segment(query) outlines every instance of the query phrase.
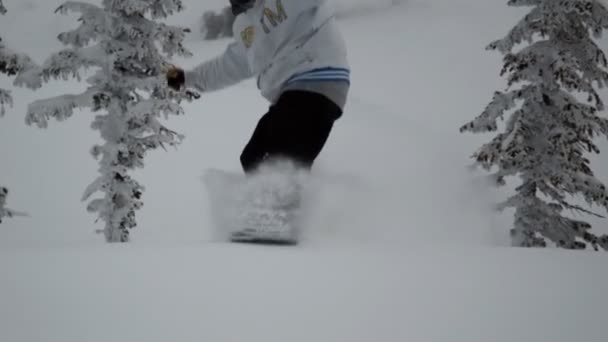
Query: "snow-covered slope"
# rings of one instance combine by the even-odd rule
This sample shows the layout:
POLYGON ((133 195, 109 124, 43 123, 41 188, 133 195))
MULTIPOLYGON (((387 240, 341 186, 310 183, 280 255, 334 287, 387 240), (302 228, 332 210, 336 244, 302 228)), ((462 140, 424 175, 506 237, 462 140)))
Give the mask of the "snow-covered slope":
MULTIPOLYGON (((231 245, 214 241, 205 190, 199 179, 206 168, 239 170, 238 155, 267 106, 251 81, 205 97, 186 107, 187 116, 171 120, 169 126, 187 137, 177 150, 150 154, 146 168, 136 175, 147 188, 131 245, 109 246, 92 232, 98 227, 79 201, 83 189, 96 175, 96 163, 87 152, 98 139, 88 127, 93 115, 84 111, 43 131, 23 125, 25 105, 34 99, 82 88, 77 82, 57 83, 38 92, 14 90, 16 105, 0 123, 1 184, 11 186, 10 208, 28 211, 32 218, 8 220, 0 228, 0 341, 311 341, 447 341, 590 341, 604 338, 602 310, 608 303, 602 291, 608 287, 608 258, 603 254, 506 249, 510 215, 495 215, 489 208, 505 195, 486 186, 482 173, 468 172, 469 156, 487 137, 458 134, 458 127, 478 114, 504 82, 498 76, 501 56, 483 51, 489 41, 501 37, 524 12, 507 8, 502 0, 408 0, 389 7, 390 1, 336 0, 342 14, 341 22, 348 44, 354 80, 347 109, 316 166, 317 192, 302 244, 293 249, 231 245)), ((73 25, 74 18, 52 15, 57 0, 30 0, 5 3, 12 17, 0 18, 0 28, 7 43, 39 60, 60 47, 54 36, 73 25)), ((175 62, 189 67, 220 52, 228 41, 203 42, 193 35, 187 42, 196 57, 175 62)), ((222 7, 226 1, 187 0, 188 10, 170 20, 195 26, 202 11, 222 7)), ((606 157, 596 162, 599 175, 608 180, 606 157)), ((597 220, 597 228, 606 228, 606 221, 597 220)), ((1 77, 0 87, 10 82, 1 77)))
POLYGON ((501 342, 524 341, 605 341, 605 316, 606 260, 591 254, 481 248, 429 248, 409 247, 399 251, 356 248, 276 248, 192 243, 169 247, 147 246, 117 246, 6 250, 0 251, 0 266, 4 277, 1 283, 0 334, 2 341, 104 342, 109 341, 254 341, 258 342, 361 341, 486 341, 501 342))

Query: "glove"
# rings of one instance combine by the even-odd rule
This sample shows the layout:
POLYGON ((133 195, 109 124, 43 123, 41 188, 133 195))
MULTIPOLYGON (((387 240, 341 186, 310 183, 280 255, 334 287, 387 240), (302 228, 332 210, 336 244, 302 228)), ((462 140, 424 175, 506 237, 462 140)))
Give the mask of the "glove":
POLYGON ((178 91, 184 86, 185 82, 185 74, 183 70, 177 67, 173 66, 172 66, 167 70, 166 74, 167 82, 169 87, 173 89, 178 91))

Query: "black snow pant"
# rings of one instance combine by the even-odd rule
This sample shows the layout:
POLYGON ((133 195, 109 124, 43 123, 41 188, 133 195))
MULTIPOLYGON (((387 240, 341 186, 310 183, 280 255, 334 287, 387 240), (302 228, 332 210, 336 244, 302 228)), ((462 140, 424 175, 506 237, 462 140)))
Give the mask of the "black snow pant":
POLYGON ((284 92, 278 100, 260 120, 250 140, 242 152, 240 159, 243 168, 246 173, 250 173, 256 170, 262 163, 279 159, 287 159, 306 169, 310 169, 326 142, 334 123, 342 114, 342 110, 335 103, 324 96, 313 92, 292 90, 284 92))

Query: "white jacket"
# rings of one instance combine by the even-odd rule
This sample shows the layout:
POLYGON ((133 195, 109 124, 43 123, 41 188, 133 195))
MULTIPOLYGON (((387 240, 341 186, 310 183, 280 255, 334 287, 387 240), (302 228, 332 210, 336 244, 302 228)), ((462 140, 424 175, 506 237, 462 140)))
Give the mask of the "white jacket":
POLYGON ((263 96, 273 103, 277 100, 283 88, 292 82, 323 81, 339 81, 350 82, 350 73, 347 60, 345 44, 335 22, 334 13, 327 0, 257 0, 254 7, 236 17, 233 28, 236 41, 230 44, 223 54, 202 64, 190 71, 186 71, 186 85, 196 88, 201 91, 212 91, 226 87, 253 76, 257 76, 257 84, 263 96))

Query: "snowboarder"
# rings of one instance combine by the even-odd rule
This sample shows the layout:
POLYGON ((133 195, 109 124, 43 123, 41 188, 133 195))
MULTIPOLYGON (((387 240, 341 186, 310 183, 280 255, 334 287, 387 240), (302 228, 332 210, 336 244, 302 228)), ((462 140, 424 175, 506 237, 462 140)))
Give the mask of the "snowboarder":
POLYGON ((251 173, 265 162, 285 158, 309 170, 326 142, 334 123, 342 114, 350 84, 350 72, 347 60, 345 43, 335 21, 334 14, 327 0, 230 0, 231 9, 236 18, 233 27, 235 39, 220 56, 205 62, 191 70, 185 71, 177 67, 171 67, 167 72, 168 85, 177 91, 183 87, 192 87, 202 92, 218 90, 252 77, 257 77, 257 84, 263 96, 270 101, 271 105, 267 113, 261 118, 240 158, 241 164, 246 173, 251 173))

